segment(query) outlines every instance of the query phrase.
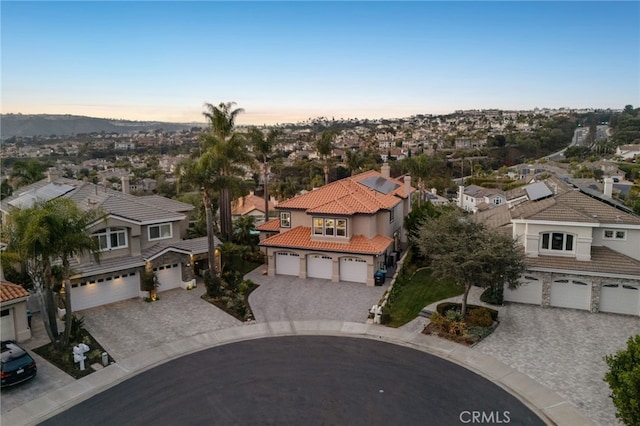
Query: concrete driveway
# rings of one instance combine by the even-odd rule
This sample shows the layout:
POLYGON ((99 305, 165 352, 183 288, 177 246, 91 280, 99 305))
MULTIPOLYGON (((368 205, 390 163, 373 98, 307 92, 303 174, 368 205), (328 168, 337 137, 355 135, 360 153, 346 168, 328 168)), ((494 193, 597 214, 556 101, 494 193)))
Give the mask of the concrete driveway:
POLYGON ((271 277, 261 274, 262 268, 258 268, 244 277, 260 285, 249 297, 249 302, 257 322, 266 322, 300 320, 334 320, 364 323, 367 319, 370 308, 380 300, 389 285, 390 280, 388 277, 384 286, 369 287, 364 284, 347 282, 333 283, 325 279, 310 279, 302 280, 296 277, 283 276, 271 277))
POLYGON ((609 396, 610 390, 603 378, 607 368, 603 357, 624 348, 629 337, 640 333, 640 318, 627 316, 554 308, 546 308, 516 304, 509 304, 501 308, 501 323, 495 332, 476 346, 475 350, 495 358, 523 373, 553 390, 573 404, 586 416, 603 425, 616 425, 614 407, 609 396))
POLYGON ((174 289, 159 293, 159 300, 153 303, 145 302, 139 299, 131 299, 78 312, 84 319, 85 327, 92 335, 116 361, 129 357, 137 352, 187 337, 215 330, 242 325, 240 321, 199 297, 205 292, 204 286, 200 285, 194 290, 174 289))

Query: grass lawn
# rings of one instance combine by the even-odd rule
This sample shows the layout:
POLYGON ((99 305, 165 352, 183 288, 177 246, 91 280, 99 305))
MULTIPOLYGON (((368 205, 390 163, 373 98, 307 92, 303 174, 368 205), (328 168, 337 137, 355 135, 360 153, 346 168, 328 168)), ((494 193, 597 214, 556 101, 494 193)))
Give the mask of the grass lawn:
POLYGON ((397 293, 393 300, 389 305, 390 321, 387 325, 394 327, 399 327, 403 325, 417 317, 422 308, 430 304, 447 298, 456 296, 463 293, 463 289, 458 286, 436 280, 432 277, 430 269, 425 269, 418 271, 409 281, 408 277, 398 280, 393 288, 397 293), (394 287, 400 285, 397 289, 394 287))

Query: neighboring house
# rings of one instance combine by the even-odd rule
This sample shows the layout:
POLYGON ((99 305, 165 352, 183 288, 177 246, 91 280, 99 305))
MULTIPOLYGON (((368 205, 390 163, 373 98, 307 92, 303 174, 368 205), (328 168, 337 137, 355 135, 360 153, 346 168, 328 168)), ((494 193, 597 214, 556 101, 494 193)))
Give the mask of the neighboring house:
POLYGON ((640 157, 640 144, 628 144, 626 145, 618 146, 616 149, 616 155, 621 157, 625 160, 632 160, 636 158, 636 157, 640 157))
POLYGON ((21 342, 31 338, 31 331, 29 327, 27 315, 27 301, 29 294, 22 286, 4 281, 0 281, 0 333, 2 340, 14 340, 21 342))
POLYGON ((423 200, 425 201, 429 201, 435 206, 439 206, 450 205, 451 203, 448 199, 437 194, 437 190, 436 188, 432 188, 430 192, 425 191, 423 194, 423 200))
MULTIPOLYGON (((61 178, 50 172, 48 178, 22 188, 11 196, 1 200, 0 209, 4 217, 15 209, 31 207, 34 202, 50 200, 59 197, 67 197, 83 208, 99 208, 106 214, 106 220, 97 222, 86 230, 98 241, 101 250, 99 263, 89 254, 72 259, 71 296, 73 311, 81 310, 143 295, 140 290, 141 273, 146 269, 154 271, 160 284, 158 292, 189 285, 202 265, 206 263, 208 247, 206 237, 194 239, 185 239, 189 222, 188 215, 194 206, 159 196, 140 197, 102 187, 86 182, 61 178)), ((123 179, 123 191, 129 191, 127 179, 123 179)))
POLYGON ((383 164, 382 172, 370 171, 334 182, 307 193, 279 203, 276 208, 279 212, 279 222, 271 221, 256 229, 272 233, 277 229, 278 233, 261 241, 260 246, 266 251, 269 275, 288 275, 302 278, 324 278, 333 282, 346 281, 364 283, 370 286, 374 285, 374 273, 397 261, 402 243, 407 242, 403 222, 411 207, 410 196, 415 190, 411 185, 411 178, 395 179, 390 177, 388 164, 383 164))
MULTIPOLYGON (((256 224, 261 224, 265 222, 265 201, 263 197, 256 196, 252 190, 248 195, 237 199, 232 202, 232 216, 233 221, 242 216, 254 216, 256 224)), ((269 211, 275 211, 275 204, 273 196, 269 202, 269 211)))
POLYGON ((479 213, 476 218, 497 230, 508 233, 521 242, 525 252, 527 269, 521 280, 522 285, 515 290, 505 289, 505 301, 587 310, 634 315, 640 315, 640 217, 605 195, 582 190, 555 178, 550 177, 548 191, 551 195, 525 201, 510 209, 507 204, 491 211, 479 213))
POLYGON ((463 186, 459 186, 457 201, 458 207, 473 213, 497 207, 503 204, 507 201, 503 191, 493 188, 486 188, 475 185, 471 185, 467 187, 463 186))

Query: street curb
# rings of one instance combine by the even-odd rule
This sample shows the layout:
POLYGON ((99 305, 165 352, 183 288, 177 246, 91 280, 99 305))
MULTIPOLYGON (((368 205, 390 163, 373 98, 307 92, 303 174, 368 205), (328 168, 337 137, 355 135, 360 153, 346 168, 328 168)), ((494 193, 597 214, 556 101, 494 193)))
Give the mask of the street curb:
POLYGON ((487 379, 516 397, 549 425, 597 425, 593 421, 585 417, 572 405, 554 392, 525 375, 497 360, 465 346, 437 337, 377 325, 338 321, 285 321, 244 325, 205 333, 161 345, 155 348, 144 351, 122 361, 111 365, 64 387, 51 392, 12 410, 2 415, 2 423, 8 425, 35 425, 138 374, 177 358, 209 348, 248 340, 274 337, 320 335, 372 339, 411 348, 442 358, 461 366, 487 379))

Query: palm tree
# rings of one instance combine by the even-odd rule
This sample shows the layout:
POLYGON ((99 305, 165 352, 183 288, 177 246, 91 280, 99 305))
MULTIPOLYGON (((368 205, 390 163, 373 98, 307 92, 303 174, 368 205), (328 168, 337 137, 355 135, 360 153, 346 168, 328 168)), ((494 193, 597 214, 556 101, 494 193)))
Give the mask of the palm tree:
POLYGON ((354 172, 360 171, 364 165, 366 159, 358 151, 350 150, 346 150, 346 163, 352 177, 354 174, 354 172))
POLYGON ((60 351, 68 345, 72 316, 70 276, 71 272, 70 259, 90 251, 98 261, 98 243, 87 232, 87 227, 104 217, 97 209, 84 211, 72 200, 65 198, 57 198, 46 202, 37 204, 30 208, 16 211, 10 214, 8 222, 8 245, 7 250, 11 259, 24 261, 27 265, 27 270, 38 291, 46 331, 50 339, 60 351), (65 332, 62 340, 59 340, 55 314, 56 310, 53 293, 56 282, 53 263, 59 259, 62 264, 62 276, 65 292, 65 305, 66 311, 65 332))
POLYGON ((328 174, 329 170, 329 158, 332 152, 333 148, 333 140, 335 136, 335 132, 331 131, 324 131, 321 135, 320 139, 316 143, 316 149, 322 160, 324 160, 324 169, 325 185, 329 183, 329 178, 328 174))
POLYGON ((281 131, 272 128, 268 133, 266 137, 260 129, 254 127, 250 129, 249 137, 254 147, 254 151, 259 160, 262 164, 263 168, 264 198, 265 214, 265 222, 269 221, 269 201, 268 184, 269 158, 277 142, 277 138, 281 135, 281 131))
POLYGON ((15 179, 17 187, 31 184, 44 178, 44 172, 47 166, 35 159, 29 159, 25 161, 23 160, 16 161, 11 172, 11 178, 15 179))
POLYGON ((412 157, 405 160, 410 173, 418 182, 419 192, 418 205, 421 205, 425 190, 426 181, 430 176, 435 166, 436 161, 433 159, 423 154, 418 156, 412 157))

